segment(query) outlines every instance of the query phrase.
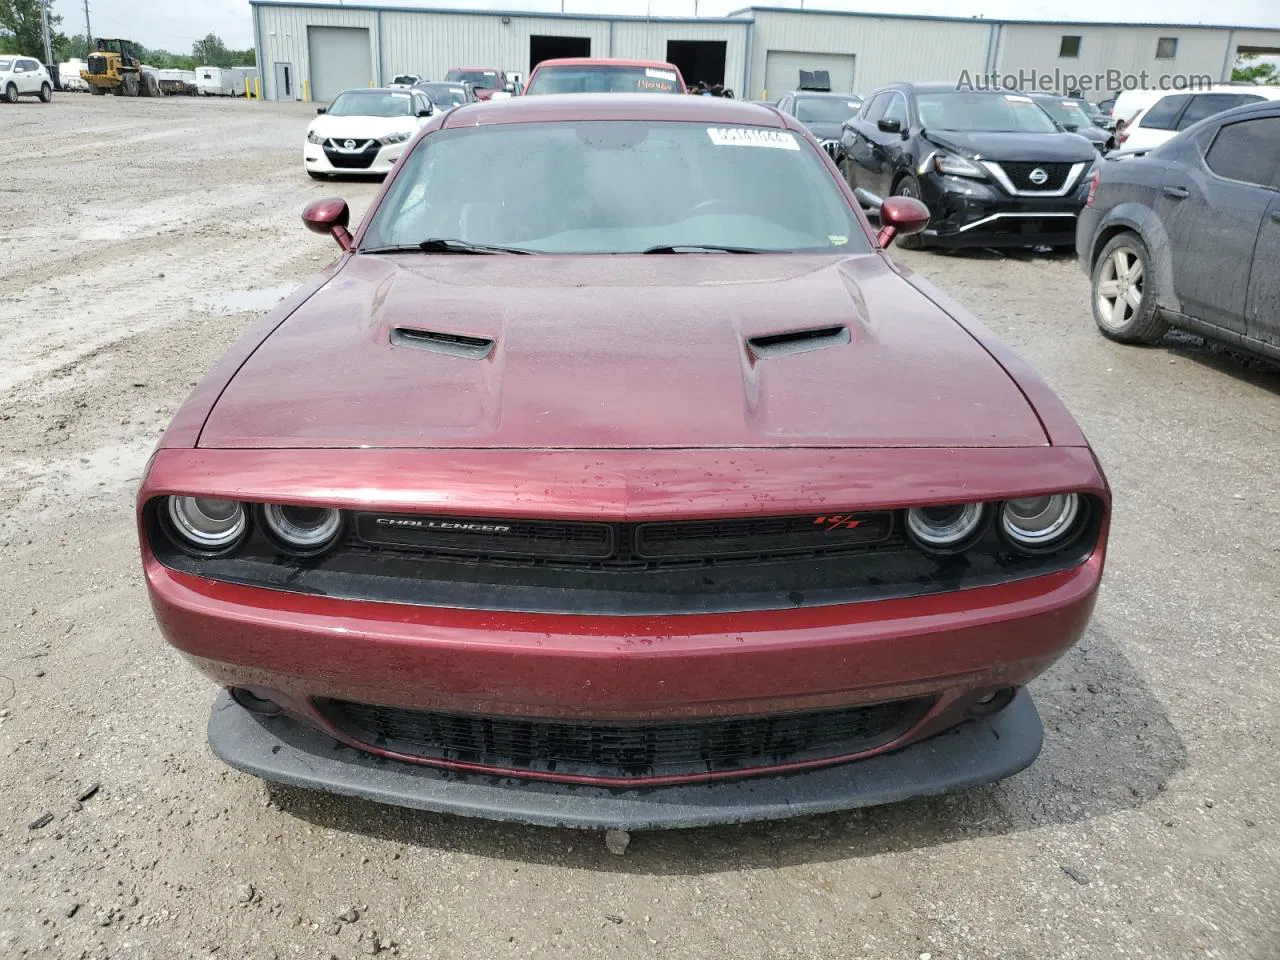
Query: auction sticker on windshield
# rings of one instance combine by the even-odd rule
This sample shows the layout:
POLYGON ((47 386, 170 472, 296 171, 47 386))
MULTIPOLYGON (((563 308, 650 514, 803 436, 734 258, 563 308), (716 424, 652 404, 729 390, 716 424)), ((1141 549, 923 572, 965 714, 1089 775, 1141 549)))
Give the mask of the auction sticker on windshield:
POLYGON ((742 146, 792 150, 797 151, 801 149, 799 143, 791 132, 753 128, 708 128, 707 132, 713 144, 720 146, 742 146))
POLYGON ((674 72, 650 68, 646 68, 645 75, 651 78, 665 80, 674 82, 677 78, 674 72))

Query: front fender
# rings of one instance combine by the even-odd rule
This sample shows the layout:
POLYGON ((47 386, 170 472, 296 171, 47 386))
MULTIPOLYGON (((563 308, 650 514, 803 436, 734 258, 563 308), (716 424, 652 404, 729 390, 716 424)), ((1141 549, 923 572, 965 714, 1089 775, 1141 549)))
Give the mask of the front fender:
POLYGON ((1155 269, 1157 303, 1161 309, 1181 313, 1181 305, 1174 291, 1171 242, 1162 222, 1155 210, 1148 206, 1135 202, 1127 202, 1116 205, 1108 212, 1097 230, 1089 261, 1091 270, 1104 246, 1120 231, 1129 230, 1138 234, 1145 244, 1154 263, 1155 269))

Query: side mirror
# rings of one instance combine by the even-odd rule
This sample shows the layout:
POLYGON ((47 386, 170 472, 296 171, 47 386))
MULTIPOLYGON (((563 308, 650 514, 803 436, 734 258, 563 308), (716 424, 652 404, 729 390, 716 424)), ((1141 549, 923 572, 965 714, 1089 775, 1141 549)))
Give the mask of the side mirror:
POLYGON ((432 116, 434 111, 433 111, 432 107, 429 106, 424 109, 420 109, 417 113, 418 118, 424 118, 432 116))
POLYGON ((880 131, 887 133, 902 133, 902 126, 901 122, 895 119, 881 119, 877 124, 880 131))
POLYGON ((348 204, 340 198, 325 198, 314 202, 305 209, 302 219, 308 229, 318 234, 332 236, 344 252, 352 250, 353 238, 349 231, 350 213, 348 204))
POLYGON ((902 196, 893 196, 884 200, 880 210, 880 218, 881 228, 876 238, 881 248, 887 248, 897 235, 908 236, 920 233, 927 227, 930 217, 929 209, 918 199, 902 196))
POLYGON ((1067 124, 1064 129, 1068 132, 1075 133, 1080 130, 1080 126, 1076 124, 1067 124))
POLYGON ((514 93, 516 88, 514 83, 509 82, 504 86, 504 90, 509 93, 514 93))
POLYGON ((327 107, 321 107, 317 109, 317 114, 322 115, 327 113, 327 107))

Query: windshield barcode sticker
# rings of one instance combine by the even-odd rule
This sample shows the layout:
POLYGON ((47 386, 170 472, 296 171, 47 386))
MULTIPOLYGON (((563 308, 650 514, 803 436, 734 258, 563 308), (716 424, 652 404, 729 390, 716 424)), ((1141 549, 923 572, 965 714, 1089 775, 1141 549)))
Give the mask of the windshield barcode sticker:
POLYGON ((707 132, 713 144, 720 146, 743 146, 781 149, 797 151, 801 149, 799 144, 792 132, 755 128, 708 128, 707 132))
POLYGON ((646 68, 645 72, 645 76, 652 78, 665 80, 673 82, 677 79, 674 72, 650 68, 646 68))

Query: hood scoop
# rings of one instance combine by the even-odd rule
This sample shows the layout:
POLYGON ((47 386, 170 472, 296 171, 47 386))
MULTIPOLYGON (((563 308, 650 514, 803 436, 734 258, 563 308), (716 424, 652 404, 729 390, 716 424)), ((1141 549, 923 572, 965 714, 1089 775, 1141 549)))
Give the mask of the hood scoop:
POLYGON ((848 328, 842 325, 805 329, 751 337, 746 341, 753 360, 787 356, 818 350, 850 343, 851 337, 848 328))
POLYGON ((496 344, 493 339, 400 326, 392 329, 390 339, 394 346, 417 348, 445 355, 479 360, 488 358, 496 344))

